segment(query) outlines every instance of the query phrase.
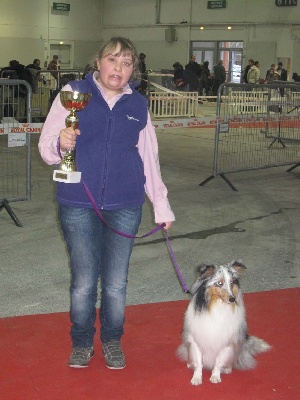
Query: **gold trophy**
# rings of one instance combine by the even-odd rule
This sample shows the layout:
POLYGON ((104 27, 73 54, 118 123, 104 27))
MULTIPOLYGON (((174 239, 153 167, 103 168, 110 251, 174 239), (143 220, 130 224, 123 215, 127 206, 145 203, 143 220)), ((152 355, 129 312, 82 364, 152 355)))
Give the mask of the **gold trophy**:
MULTIPOLYGON (((79 119, 76 114, 76 112, 84 109, 87 105, 90 99, 91 94, 81 93, 77 91, 61 91, 60 94, 61 104, 71 113, 65 118, 65 123, 66 127, 72 127, 73 129, 77 129, 79 124, 79 119)), ((81 180, 81 172, 77 171, 76 166, 74 148, 67 150, 65 155, 60 165, 59 170, 55 170, 53 173, 53 180, 66 183, 79 183, 81 180)))

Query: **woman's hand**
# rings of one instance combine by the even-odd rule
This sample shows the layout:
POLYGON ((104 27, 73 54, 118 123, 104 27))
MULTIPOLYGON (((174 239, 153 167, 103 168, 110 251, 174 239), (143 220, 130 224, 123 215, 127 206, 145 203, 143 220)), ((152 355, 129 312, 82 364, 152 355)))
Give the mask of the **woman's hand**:
POLYGON ((173 222, 172 221, 170 222, 165 222, 165 225, 163 229, 167 231, 168 230, 169 230, 173 222))
POLYGON ((80 136, 80 131, 77 129, 73 130, 75 129, 69 127, 61 130, 60 133, 59 138, 60 136, 60 147, 62 151, 65 151, 70 149, 74 149, 76 144, 76 139, 79 134, 80 136))

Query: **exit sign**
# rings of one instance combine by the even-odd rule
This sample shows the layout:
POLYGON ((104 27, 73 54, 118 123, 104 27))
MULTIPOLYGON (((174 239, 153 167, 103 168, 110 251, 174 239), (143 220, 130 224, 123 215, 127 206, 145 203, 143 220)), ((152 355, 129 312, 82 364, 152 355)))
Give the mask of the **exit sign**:
POLYGON ((207 8, 210 9, 219 9, 226 8, 226 0, 215 0, 211 1, 208 1, 207 4, 207 8))
POLYGON ((70 4, 66 3, 58 3, 54 2, 53 5, 53 10, 60 11, 70 11, 70 4))
POLYGON ((275 0, 275 5, 279 7, 290 6, 297 6, 297 0, 275 0))

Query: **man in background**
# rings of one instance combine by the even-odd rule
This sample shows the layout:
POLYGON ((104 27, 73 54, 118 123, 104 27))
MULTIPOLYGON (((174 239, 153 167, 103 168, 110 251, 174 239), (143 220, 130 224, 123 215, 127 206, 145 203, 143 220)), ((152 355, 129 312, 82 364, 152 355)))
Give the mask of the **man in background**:
POLYGON ((141 81, 139 86, 136 88, 140 93, 144 95, 146 94, 147 86, 147 80, 146 65, 145 60, 146 56, 144 53, 140 53, 139 56, 139 69, 141 77, 141 81))
POLYGON ((58 79, 58 73, 54 71, 61 69, 59 68, 58 55, 53 55, 53 59, 50 62, 47 68, 47 70, 51 71, 51 75, 56 79, 56 82, 58 79))
POLYGON ((221 84, 225 82, 226 78, 226 72, 223 64, 223 60, 221 58, 215 66, 214 64, 213 71, 214 82, 213 89, 213 95, 216 96, 217 96, 218 90, 221 84))
POLYGON ((59 90, 58 79, 58 72, 55 72, 60 69, 58 59, 58 55, 53 55, 53 59, 50 62, 47 68, 50 72, 50 92, 49 107, 50 107, 59 90))
POLYGON ((254 64, 254 59, 250 59, 249 58, 248 63, 244 71, 243 80, 244 83, 248 83, 248 73, 250 69, 254 64))
POLYGON ((278 72, 279 76, 279 80, 283 81, 287 81, 287 70, 283 68, 283 64, 282 62, 278 62, 278 64, 276 70, 278 72))
POLYGON ((40 76, 40 70, 41 72, 40 64, 40 60, 38 59, 34 59, 33 63, 26 66, 26 69, 30 71, 31 75, 32 82, 31 87, 32 85, 32 91, 35 95, 38 91, 38 81, 43 79, 40 76))
POLYGON ((196 56, 192 55, 190 60, 188 64, 185 67, 185 72, 189 85, 189 91, 194 91, 199 92, 200 84, 201 70, 201 66, 196 61, 196 56))
MULTIPOLYGON (((276 67, 276 71, 279 75, 279 78, 277 78, 281 81, 287 81, 287 70, 283 68, 283 64, 282 62, 278 62, 277 69, 276 67)), ((283 98, 284 95, 284 88, 280 88, 280 93, 283 98)))
POLYGON ((190 60, 188 64, 185 66, 185 70, 186 69, 193 71, 197 76, 200 80, 201 74, 201 66, 196 61, 196 56, 194 55, 192 55, 190 60))

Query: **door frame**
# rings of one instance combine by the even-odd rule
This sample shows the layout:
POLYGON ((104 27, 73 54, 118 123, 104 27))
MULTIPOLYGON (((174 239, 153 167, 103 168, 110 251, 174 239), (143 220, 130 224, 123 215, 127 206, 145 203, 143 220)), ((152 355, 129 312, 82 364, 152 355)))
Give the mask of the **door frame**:
MULTIPOLYGON (((73 69, 74 67, 74 41, 68 41, 50 40, 45 40, 44 43, 44 55, 45 63, 49 64, 49 63, 52 59, 52 55, 56 53, 51 54, 51 46, 53 45, 58 46, 62 45, 66 45, 70 47, 70 68, 67 69, 73 69)), ((58 56, 60 56, 59 53, 58 56)))

